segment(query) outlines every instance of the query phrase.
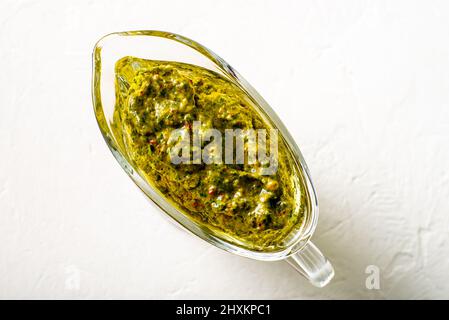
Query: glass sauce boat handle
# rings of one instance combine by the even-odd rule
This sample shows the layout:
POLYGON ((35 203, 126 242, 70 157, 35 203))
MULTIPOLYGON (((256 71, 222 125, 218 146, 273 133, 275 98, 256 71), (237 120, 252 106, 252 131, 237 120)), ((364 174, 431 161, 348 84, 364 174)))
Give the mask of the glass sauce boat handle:
POLYGON ((289 257, 286 260, 293 268, 301 274, 307 279, 315 286, 321 288, 328 284, 334 275, 334 269, 329 261, 314 244, 309 241, 303 249, 289 257))

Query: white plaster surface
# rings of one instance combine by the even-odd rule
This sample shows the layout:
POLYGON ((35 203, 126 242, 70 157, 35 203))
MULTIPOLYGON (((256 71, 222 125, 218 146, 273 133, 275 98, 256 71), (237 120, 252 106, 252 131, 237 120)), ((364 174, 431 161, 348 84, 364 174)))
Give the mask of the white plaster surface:
POLYGON ((0 298, 265 298, 310 299, 449 298, 449 1, 443 1, 153 1, 2 1, 0 8, 0 298), (152 207, 116 163, 103 141, 93 115, 90 92, 91 51, 97 39, 110 31, 156 29, 172 31, 192 38, 214 50, 238 70, 266 98, 286 124, 302 150, 309 165, 320 199, 320 219, 314 240, 332 261, 336 270, 335 280, 323 290, 312 287, 284 262, 264 263, 228 254, 176 228, 152 207), (380 290, 367 290, 365 269, 371 264, 380 269, 380 290))

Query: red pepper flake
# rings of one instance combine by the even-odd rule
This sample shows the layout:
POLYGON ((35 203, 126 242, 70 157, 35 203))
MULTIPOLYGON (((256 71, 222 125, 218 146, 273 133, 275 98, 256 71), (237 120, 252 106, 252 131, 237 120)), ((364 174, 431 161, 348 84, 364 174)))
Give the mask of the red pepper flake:
POLYGON ((210 195, 214 195, 216 192, 216 187, 214 186, 210 186, 208 190, 208 194, 210 195))

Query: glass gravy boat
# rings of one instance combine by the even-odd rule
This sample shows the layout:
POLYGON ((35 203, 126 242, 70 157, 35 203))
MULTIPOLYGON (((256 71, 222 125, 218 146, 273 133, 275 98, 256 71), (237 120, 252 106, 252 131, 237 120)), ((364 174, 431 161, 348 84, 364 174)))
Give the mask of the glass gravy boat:
POLYGON ((316 193, 310 178, 309 172, 300 150, 283 124, 268 104, 244 78, 221 58, 208 49, 196 42, 176 34, 159 31, 133 31, 113 33, 105 36, 96 43, 93 53, 93 67, 92 90, 94 111, 101 132, 108 146, 119 163, 133 181, 151 201, 180 226, 206 241, 229 252, 253 259, 268 261, 285 260, 314 285, 318 287, 324 287, 334 276, 334 270, 330 263, 310 240, 316 226, 318 218, 318 207, 316 193), (288 246, 281 250, 265 252, 251 250, 232 243, 212 232, 208 227, 198 223, 184 214, 175 207, 141 176, 121 148, 111 127, 112 123, 115 104, 115 64, 121 57, 132 56, 145 59, 180 62, 195 65, 214 71, 230 80, 245 92, 268 116, 283 138, 302 175, 302 182, 305 187, 309 204, 307 213, 302 226, 288 246))

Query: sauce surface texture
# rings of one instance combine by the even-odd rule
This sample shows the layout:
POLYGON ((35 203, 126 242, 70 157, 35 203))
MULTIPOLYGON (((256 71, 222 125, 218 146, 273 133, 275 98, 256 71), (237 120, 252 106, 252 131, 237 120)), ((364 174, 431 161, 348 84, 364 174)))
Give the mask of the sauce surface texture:
POLYGON ((274 251, 284 247, 302 226, 307 210, 307 202, 300 174, 282 137, 278 140, 278 165, 275 175, 260 175, 261 163, 227 164, 185 164, 173 164, 169 155, 170 146, 169 137, 173 130, 183 128, 191 131, 193 122, 200 121, 202 130, 212 128, 224 133, 226 129, 269 129, 273 127, 258 110, 246 93, 225 77, 207 69, 183 63, 147 60, 126 56, 116 63, 116 101, 113 123, 113 131, 120 139, 119 143, 133 165, 148 182, 185 215, 228 241, 249 249, 259 251, 274 251))

